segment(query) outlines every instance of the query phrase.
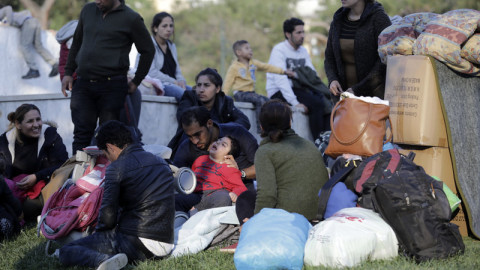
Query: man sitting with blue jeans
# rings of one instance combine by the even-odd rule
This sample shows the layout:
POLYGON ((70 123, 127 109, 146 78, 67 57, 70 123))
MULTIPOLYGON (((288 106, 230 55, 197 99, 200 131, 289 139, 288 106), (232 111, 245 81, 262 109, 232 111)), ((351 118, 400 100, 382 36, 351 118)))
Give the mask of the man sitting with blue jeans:
POLYGON ((144 150, 140 144, 134 142, 130 129, 119 121, 111 120, 101 126, 96 136, 97 145, 111 162, 106 171, 105 177, 104 192, 95 233, 91 235, 73 242, 61 248, 59 254, 61 263, 68 266, 80 265, 102 269, 121 269, 130 261, 144 260, 155 257, 164 257, 170 253, 174 245, 174 202, 173 175, 168 164, 162 159, 144 150))

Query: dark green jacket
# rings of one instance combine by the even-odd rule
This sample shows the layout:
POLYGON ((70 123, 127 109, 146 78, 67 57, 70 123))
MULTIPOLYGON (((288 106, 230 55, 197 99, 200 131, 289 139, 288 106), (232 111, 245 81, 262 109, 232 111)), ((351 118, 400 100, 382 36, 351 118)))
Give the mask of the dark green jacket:
POLYGON ((255 214, 264 208, 279 208, 287 211, 301 214, 311 221, 316 218, 318 203, 318 192, 328 179, 327 171, 321 154, 312 142, 306 140, 297 135, 292 129, 284 132, 284 137, 280 142, 274 143, 267 138, 262 141, 255 155, 255 165, 257 181, 257 196, 255 208, 255 214))
POLYGON ((139 64, 133 82, 137 85, 139 85, 148 72, 155 53, 154 47, 149 34, 140 15, 128 7, 123 4, 103 17, 103 12, 93 3, 88 4, 82 9, 65 69, 65 75, 71 76, 75 70, 80 77, 87 79, 98 79, 127 74, 129 67, 129 55, 132 45, 134 43, 140 56, 139 64))

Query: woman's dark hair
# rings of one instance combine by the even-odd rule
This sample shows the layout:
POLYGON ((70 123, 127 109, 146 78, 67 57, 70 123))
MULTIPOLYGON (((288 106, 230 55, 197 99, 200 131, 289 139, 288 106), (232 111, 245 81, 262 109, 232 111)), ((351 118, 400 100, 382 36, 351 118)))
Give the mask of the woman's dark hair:
POLYGON ((36 105, 32 104, 22 104, 14 111, 16 112, 10 112, 7 117, 7 118, 10 122, 12 126, 13 125, 17 122, 20 123, 24 120, 25 114, 32 110, 34 110, 38 111, 41 116, 41 114, 39 109, 36 105))
POLYGON ((199 77, 202 76, 207 76, 212 83, 217 87, 222 87, 223 81, 222 77, 220 75, 217 71, 216 69, 211 68, 207 68, 199 72, 195 78, 195 82, 197 82, 199 77))
POLYGON ((262 129, 261 136, 264 137, 269 137, 271 141, 275 143, 281 141, 284 132, 291 128, 292 111, 289 105, 282 101, 277 99, 274 99, 267 102, 262 106, 259 118, 262 129))
MULTIPOLYGON (((171 18, 173 23, 174 23, 174 19, 172 15, 166 12, 159 12, 161 13, 157 13, 152 20, 151 28, 151 32, 154 36, 156 34, 154 30, 154 28, 159 26, 163 20, 164 18, 169 17, 171 18)), ((174 40, 175 35, 175 31, 173 31, 173 36, 172 40, 174 40)))
POLYGON ((229 153, 227 154, 231 154, 234 158, 237 158, 240 154, 240 148, 238 140, 237 140, 233 137, 229 135, 228 135, 224 137, 226 137, 230 139, 231 143, 231 148, 229 153))
POLYGON ((97 143, 97 147, 101 150, 106 150, 107 148, 106 144, 108 143, 116 146, 122 149, 128 145, 133 143, 133 139, 131 131, 126 125, 119 121, 115 120, 110 120, 101 125, 96 134, 95 133, 95 138, 97 143))

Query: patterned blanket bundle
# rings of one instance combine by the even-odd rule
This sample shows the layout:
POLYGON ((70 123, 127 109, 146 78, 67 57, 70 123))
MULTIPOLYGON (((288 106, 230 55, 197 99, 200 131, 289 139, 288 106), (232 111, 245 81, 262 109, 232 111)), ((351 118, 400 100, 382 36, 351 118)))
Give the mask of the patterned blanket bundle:
POLYGON ((379 35, 378 42, 378 52, 382 62, 386 64, 388 55, 429 55, 444 63, 456 71, 470 75, 480 77, 480 11, 469 9, 458 9, 443 14, 425 13, 417 13, 408 15, 399 20, 394 21, 392 25, 388 27, 379 35))

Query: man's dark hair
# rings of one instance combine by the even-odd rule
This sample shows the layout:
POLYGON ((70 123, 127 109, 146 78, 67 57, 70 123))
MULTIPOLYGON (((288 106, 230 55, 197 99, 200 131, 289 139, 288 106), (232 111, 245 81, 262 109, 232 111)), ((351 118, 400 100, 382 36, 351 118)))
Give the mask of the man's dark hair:
POLYGON ((121 149, 125 148, 127 146, 133 142, 132 134, 130 130, 126 125, 119 121, 115 120, 110 120, 101 125, 97 132, 95 136, 97 143, 97 147, 101 150, 107 150, 106 144, 108 143, 116 146, 121 149))
POLYGON ((184 112, 181 117, 180 121, 183 127, 184 126, 190 126, 190 125, 195 122, 199 122, 198 123, 201 128, 202 126, 206 126, 209 119, 211 118, 210 113, 206 107, 202 106, 193 106, 184 111, 184 112))
POLYGON ((211 82, 212 83, 217 87, 222 87, 223 81, 222 77, 220 75, 217 71, 216 69, 210 68, 206 68, 198 73, 195 78, 195 80, 196 84, 200 76, 207 76, 211 82))
POLYGON ((228 135, 224 137, 226 137, 230 139, 231 143, 231 149, 229 153, 230 154, 235 158, 237 158, 240 154, 240 148, 238 140, 237 140, 233 137, 229 135, 228 135))
POLYGON ((300 25, 304 25, 304 22, 298 18, 292 17, 292 18, 285 20, 283 24, 283 29, 284 35, 286 40, 287 38, 286 33, 292 33, 295 29, 296 26, 300 25))
POLYGON ((244 40, 239 40, 235 42, 232 47, 233 51, 236 56, 239 56, 236 53, 237 50, 241 49, 241 46, 245 44, 248 44, 248 41, 244 40))

